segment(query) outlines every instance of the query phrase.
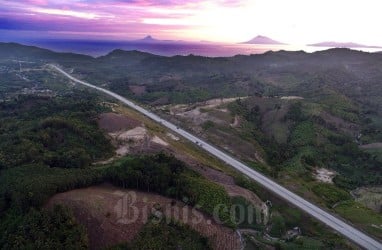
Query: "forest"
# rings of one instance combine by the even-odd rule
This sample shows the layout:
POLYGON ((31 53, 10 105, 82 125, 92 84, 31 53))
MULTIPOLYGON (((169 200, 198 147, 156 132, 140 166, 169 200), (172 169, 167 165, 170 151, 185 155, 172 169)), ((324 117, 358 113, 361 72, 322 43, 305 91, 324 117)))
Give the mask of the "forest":
MULTIPOLYGON (((69 209, 58 207, 51 211, 45 211, 42 207, 52 195, 74 189, 109 182, 124 188, 133 188, 148 192, 153 192, 184 201, 190 205, 195 206, 212 215, 215 204, 226 204, 229 208, 231 201, 223 188, 205 179, 187 168, 184 163, 171 156, 161 153, 151 156, 133 156, 122 159, 106 167, 98 168, 91 165, 92 162, 110 157, 112 153, 113 147, 96 124, 97 115, 108 110, 100 106, 96 97, 81 91, 77 94, 49 98, 34 96, 20 96, 16 99, 1 103, 0 115, 2 120, 1 127, 0 154, 1 158, 0 181, 0 244, 7 249, 29 248, 50 249, 54 248, 63 249, 73 248, 78 249, 87 249, 86 233, 82 227, 76 223, 69 209), (63 235, 68 236, 63 242, 63 235)), ((234 227, 229 213, 221 212, 220 217, 229 226, 234 227)), ((191 233, 188 228, 174 224, 163 229, 174 233, 172 227, 184 230, 185 234, 191 233)), ((151 233, 152 228, 146 232, 151 233)), ((201 244, 206 242, 202 239, 201 244)))

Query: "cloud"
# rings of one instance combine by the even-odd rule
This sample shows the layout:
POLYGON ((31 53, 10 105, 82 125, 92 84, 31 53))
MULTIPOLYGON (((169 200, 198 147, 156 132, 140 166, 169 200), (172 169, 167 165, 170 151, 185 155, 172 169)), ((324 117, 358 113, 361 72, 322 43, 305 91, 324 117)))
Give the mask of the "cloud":
POLYGON ((132 37, 137 38, 143 34, 157 34, 158 38, 226 41, 237 42, 247 40, 259 33, 289 43, 309 43, 321 40, 329 40, 352 41, 361 43, 382 44, 382 32, 378 25, 382 22, 382 17, 379 12, 382 7, 382 0, 342 0, 334 1, 330 0, 312 1, 290 0, 187 0, 0 0, 0 27, 9 31, 23 31, 40 30, 40 37, 53 32, 62 36, 66 34, 88 37, 89 32, 94 35, 104 34, 108 36, 112 34, 121 38, 132 37))
POLYGON ((104 1, 96 0, 76 0, 72 1, 54 0, 29 0, 25 1, 17 0, 12 1, 4 0, 0 0, 0 17, 2 21, 0 24, 0 28, 5 29, 32 30, 61 31, 78 33, 91 31, 109 33, 113 32, 127 36, 136 36, 140 35, 139 28, 144 29, 146 34, 153 31, 163 30, 167 31, 189 24, 186 18, 195 14, 196 6, 190 7, 195 3, 201 2, 200 0, 194 1, 185 1, 167 0, 154 1, 132 0, 125 1, 121 0, 104 1), (127 34, 128 31, 133 33, 127 34))
POLYGON ((68 10, 58 9, 38 8, 30 8, 29 11, 36 13, 48 14, 53 15, 63 16, 67 16, 79 18, 89 19, 93 19, 100 18, 101 16, 97 14, 93 13, 77 11, 68 10))

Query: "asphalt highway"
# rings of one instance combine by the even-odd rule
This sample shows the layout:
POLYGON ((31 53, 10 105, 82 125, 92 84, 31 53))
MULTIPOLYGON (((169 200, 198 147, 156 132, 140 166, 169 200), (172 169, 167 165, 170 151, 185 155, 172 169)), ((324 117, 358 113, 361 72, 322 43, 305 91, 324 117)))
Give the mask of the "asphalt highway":
POLYGON ((77 79, 55 65, 48 65, 53 69, 59 72, 74 82, 81 84, 104 93, 116 99, 164 126, 176 133, 196 144, 198 146, 216 157, 250 178, 289 202, 338 232, 365 249, 376 250, 382 250, 382 244, 376 240, 331 214, 290 191, 264 175, 252 169, 221 150, 201 139, 167 121, 129 100, 115 93, 108 90, 77 79))

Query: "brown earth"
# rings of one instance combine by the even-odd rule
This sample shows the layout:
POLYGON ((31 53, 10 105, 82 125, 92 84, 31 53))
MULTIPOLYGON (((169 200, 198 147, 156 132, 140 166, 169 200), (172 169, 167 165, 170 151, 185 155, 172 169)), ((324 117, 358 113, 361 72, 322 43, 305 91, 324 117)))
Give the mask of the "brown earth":
POLYGON ((145 93, 146 93, 146 86, 140 85, 129 85, 129 90, 134 93, 134 95, 140 96, 141 95, 145 93))
POLYGON ((131 129, 136 127, 140 125, 142 123, 136 120, 119 114, 113 113, 109 112, 111 113, 104 113, 99 116, 98 122, 98 126, 102 129, 109 133, 118 131, 131 129))
POLYGON ((177 201, 155 194, 132 190, 117 188, 108 184, 100 185, 82 189, 78 189, 55 195, 49 200, 45 207, 50 209, 55 204, 60 204, 65 205, 73 209, 76 219, 87 228, 89 239, 90 249, 100 249, 121 243, 130 241, 135 238, 153 213, 156 217, 171 218, 188 225, 193 229, 208 238, 214 249, 241 249, 241 244, 239 235, 233 230, 214 222, 213 218, 181 202, 177 201))

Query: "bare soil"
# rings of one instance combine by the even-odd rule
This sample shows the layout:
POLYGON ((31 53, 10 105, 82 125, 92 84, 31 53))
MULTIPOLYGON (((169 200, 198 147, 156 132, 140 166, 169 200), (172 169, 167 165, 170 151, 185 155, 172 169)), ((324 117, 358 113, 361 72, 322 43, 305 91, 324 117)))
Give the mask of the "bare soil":
POLYGON ((325 183, 333 183, 333 179, 337 174, 337 173, 328 169, 324 168, 318 168, 317 170, 316 168, 313 174, 313 175, 317 181, 325 183))
POLYGON ((166 151, 168 144, 164 139, 157 136, 156 135, 152 136, 144 125, 140 121, 125 115, 114 113, 104 113, 99 116, 98 123, 99 127, 107 132, 112 142, 116 149, 115 156, 105 161, 94 163, 97 164, 107 164, 118 158, 129 154, 154 153, 162 151, 166 151))
POLYGON ((298 100, 305 99, 303 97, 299 96, 284 96, 280 97, 280 99, 285 100, 298 100))
POLYGON ((140 125, 141 124, 140 122, 136 120, 119 114, 113 113, 109 112, 111 113, 104 113, 99 116, 98 122, 98 126, 102 129, 109 133, 116 132, 118 131, 131 129, 136 127, 140 125))
POLYGON ((141 95, 145 93, 146 93, 146 86, 142 85, 129 85, 129 90, 134 93, 134 95, 140 96, 141 95))
MULTIPOLYGON (((228 109, 219 109, 220 106, 230 103, 238 99, 244 99, 248 97, 237 97, 235 98, 223 98, 211 99, 203 102, 199 102, 191 104, 182 104, 170 106, 170 114, 175 115, 179 117, 185 118, 193 123, 197 125, 201 125, 203 123, 207 121, 212 121, 219 124, 225 124, 226 117, 219 117, 216 112, 224 113, 219 115, 227 116, 228 109), (212 115, 207 112, 202 112, 203 109, 211 111, 215 111, 215 115, 212 115)), ((162 108, 167 108, 165 107, 159 107, 162 108)))
POLYGON ((107 184, 87 188, 74 190, 53 196, 48 202, 45 207, 50 208, 55 204, 60 204, 68 206, 73 209, 76 219, 87 228, 89 237, 90 249, 100 249, 133 240, 147 222, 150 215, 154 215, 165 218, 172 218, 183 223, 188 225, 202 235, 208 238, 214 249, 240 249, 241 245, 240 238, 236 232, 231 229, 214 222, 213 218, 179 201, 175 201, 160 195, 133 190, 117 188, 107 184))

